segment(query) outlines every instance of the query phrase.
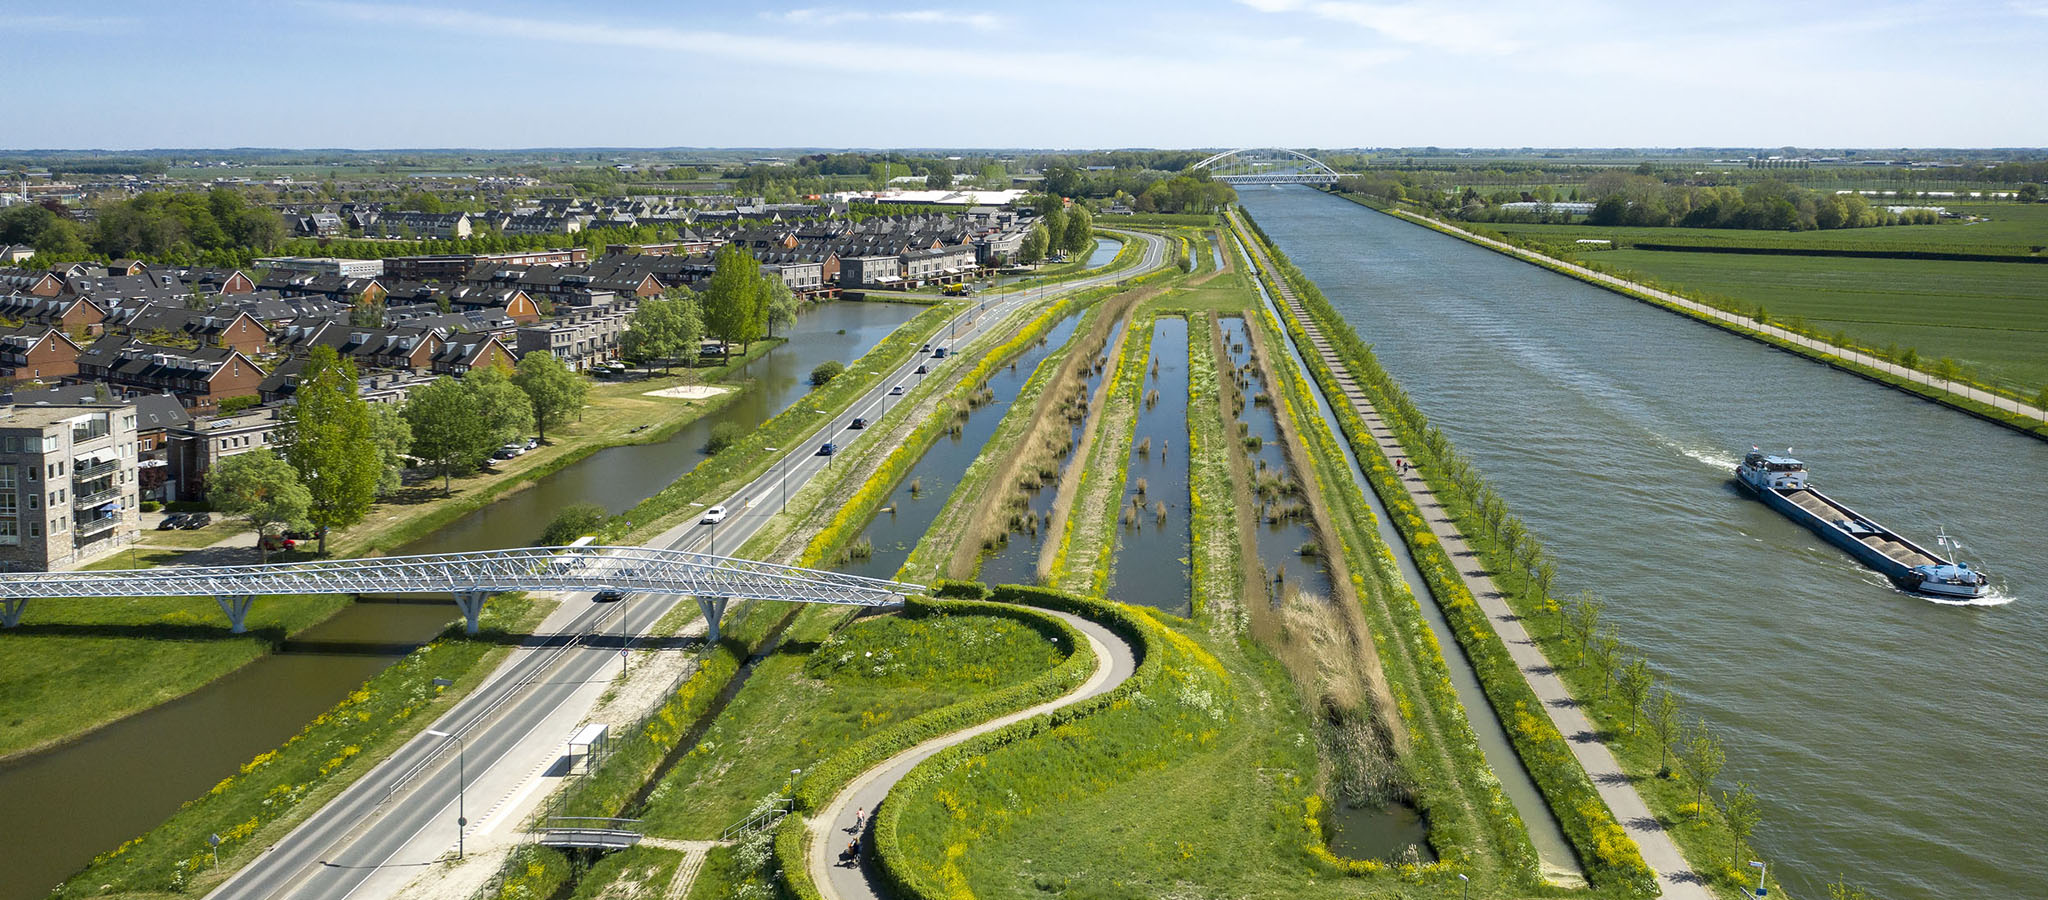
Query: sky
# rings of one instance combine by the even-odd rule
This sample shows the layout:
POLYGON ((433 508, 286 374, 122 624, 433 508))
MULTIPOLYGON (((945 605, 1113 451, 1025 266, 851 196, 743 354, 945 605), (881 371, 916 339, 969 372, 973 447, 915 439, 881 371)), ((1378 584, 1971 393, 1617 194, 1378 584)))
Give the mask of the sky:
POLYGON ((2048 0, 1674 3, 1633 0, 1483 0, 1462 3, 1268 0, 836 3, 475 0, 65 0, 59 3, 0 0, 0 78, 16 111, 0 128, 0 148, 433 147, 901 147, 1016 148, 1211 147, 2048 147, 2040 94, 2048 75, 2048 0))

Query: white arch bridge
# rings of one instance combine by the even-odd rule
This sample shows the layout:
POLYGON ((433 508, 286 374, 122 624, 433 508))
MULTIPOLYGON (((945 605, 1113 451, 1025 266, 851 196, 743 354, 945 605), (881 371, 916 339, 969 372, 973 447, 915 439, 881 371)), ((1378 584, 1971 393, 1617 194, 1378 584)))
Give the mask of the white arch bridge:
POLYGON ((305 594, 451 594, 465 616, 468 634, 476 634, 483 606, 490 594, 514 591, 639 592, 693 597, 709 622, 708 639, 718 640, 718 623, 730 599, 751 599, 877 607, 926 590, 923 586, 750 560, 647 547, 569 546, 522 548, 449 554, 317 561, 278 564, 69 572, 0 573, 0 627, 17 627, 28 600, 54 598, 213 597, 237 634, 244 631, 249 608, 257 596, 305 594))
POLYGON ((1323 185, 1334 184, 1342 175, 1308 154, 1285 148, 1242 148, 1217 153, 1193 164, 1190 168, 1210 171, 1213 179, 1236 185, 1308 184, 1323 185))

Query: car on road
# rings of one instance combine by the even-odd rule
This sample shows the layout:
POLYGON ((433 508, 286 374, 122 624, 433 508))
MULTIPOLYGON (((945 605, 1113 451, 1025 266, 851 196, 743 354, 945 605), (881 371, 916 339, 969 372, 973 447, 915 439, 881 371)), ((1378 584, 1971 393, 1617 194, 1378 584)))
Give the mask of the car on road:
POLYGON ((211 524, 211 518, 209 513, 202 512, 189 514, 176 527, 180 529, 189 530, 202 528, 211 524))
POLYGON ((596 592, 593 596, 593 601, 602 603, 607 602, 615 602, 624 599, 626 592, 615 589, 606 589, 596 592))
POLYGON ((923 365, 919 365, 915 371, 915 374, 920 375, 928 374, 929 370, 927 366, 923 365))
POLYGON ((174 530, 182 527, 182 523, 188 518, 190 514, 184 513, 173 513, 165 517, 157 526, 157 530, 174 530))
POLYGON ((903 396, 905 393, 905 389, 903 385, 900 384, 892 386, 888 393, 891 396, 903 396))
POLYGON ((850 430, 861 430, 867 428, 867 420, 863 417, 854 417, 847 427, 850 430))
POLYGON ((700 520, 700 524, 716 524, 723 521, 727 516, 727 510, 723 505, 713 506, 706 510, 700 520))
POLYGON ((837 448, 835 443, 831 442, 825 442, 819 449, 816 455, 829 457, 835 455, 837 448))
POLYGON ((947 349, 944 347, 936 347, 932 353, 932 358, 937 359, 945 358, 947 354, 947 349))

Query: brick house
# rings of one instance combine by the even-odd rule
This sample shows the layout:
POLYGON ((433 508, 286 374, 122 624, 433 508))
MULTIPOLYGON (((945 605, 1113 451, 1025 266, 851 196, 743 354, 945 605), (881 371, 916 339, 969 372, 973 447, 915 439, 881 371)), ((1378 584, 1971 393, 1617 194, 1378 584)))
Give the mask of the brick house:
POLYGON ((220 401, 232 397, 256 397, 265 374, 249 356, 230 348, 210 348, 186 349, 149 344, 126 336, 108 335, 87 348, 78 358, 79 380, 105 382, 128 394, 151 393, 173 393, 193 411, 208 414, 217 409, 220 401))
POLYGON ((0 332, 0 377, 23 379, 51 379, 77 375, 78 357, 83 350, 59 329, 45 325, 26 324, 20 327, 0 332))

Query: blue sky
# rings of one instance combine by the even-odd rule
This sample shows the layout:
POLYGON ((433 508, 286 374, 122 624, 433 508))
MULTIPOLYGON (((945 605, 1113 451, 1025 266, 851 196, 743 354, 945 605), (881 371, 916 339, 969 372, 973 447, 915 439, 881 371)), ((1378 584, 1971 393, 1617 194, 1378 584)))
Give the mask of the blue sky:
POLYGON ((1208 146, 2048 146, 2040 92, 2048 82, 2048 1, 1949 3, 1752 2, 1680 4, 1595 0, 1442 3, 1290 0, 876 4, 483 0, 203 0, 0 2, 0 75, 16 112, 0 130, 0 148, 712 146, 1185 147, 1208 146))

